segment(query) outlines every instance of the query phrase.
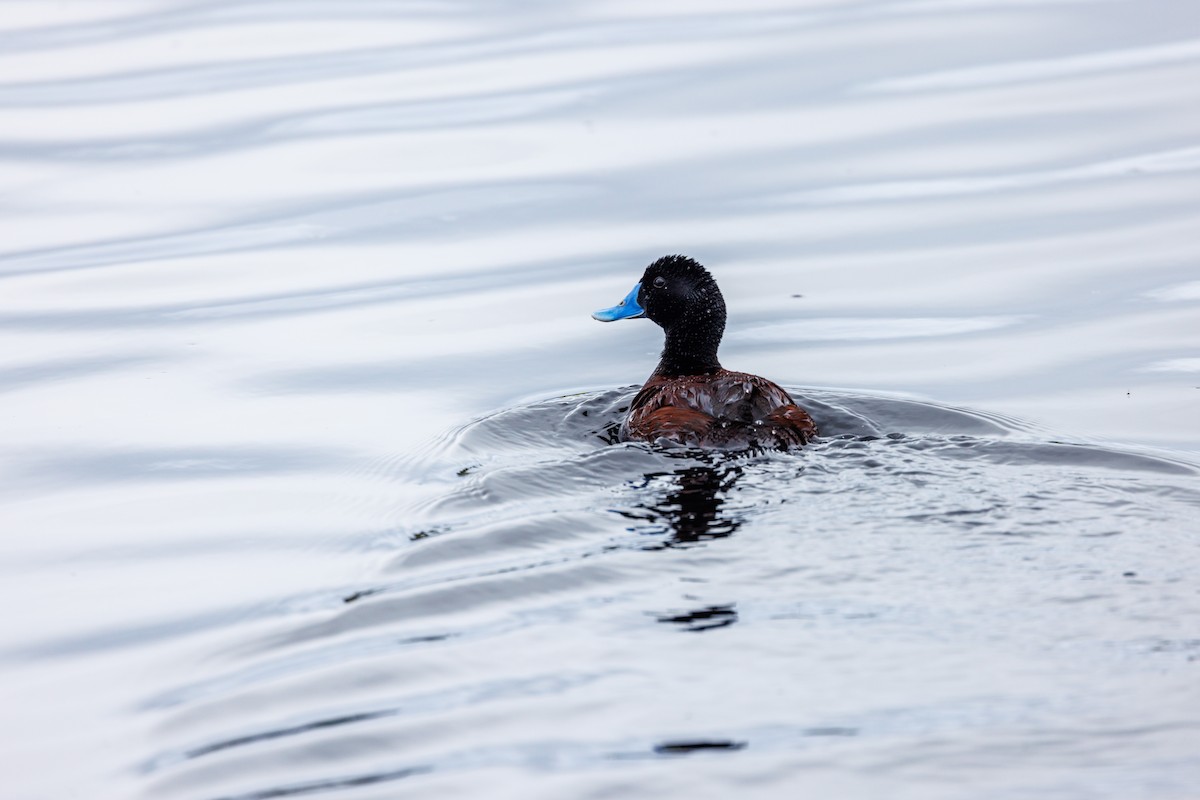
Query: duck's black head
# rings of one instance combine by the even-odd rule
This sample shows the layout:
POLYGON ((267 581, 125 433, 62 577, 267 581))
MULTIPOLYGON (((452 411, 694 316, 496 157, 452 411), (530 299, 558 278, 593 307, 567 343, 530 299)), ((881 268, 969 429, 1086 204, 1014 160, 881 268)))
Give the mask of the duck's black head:
POLYGON ((670 255, 657 260, 647 267, 640 281, 619 305, 593 313, 595 319, 605 322, 644 316, 662 327, 667 335, 664 350, 656 374, 665 375, 707 374, 720 369, 717 353, 726 322, 726 311, 723 297, 713 278, 704 267, 691 258, 680 255, 670 255))

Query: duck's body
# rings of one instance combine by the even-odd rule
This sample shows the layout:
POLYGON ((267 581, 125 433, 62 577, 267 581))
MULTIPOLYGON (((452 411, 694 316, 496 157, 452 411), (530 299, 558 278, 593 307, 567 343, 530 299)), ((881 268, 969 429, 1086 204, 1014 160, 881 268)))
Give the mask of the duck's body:
POLYGON ((640 441, 668 440, 682 445, 728 449, 762 448, 779 449, 801 446, 817 435, 817 428, 807 412, 797 406, 787 392, 777 385, 759 376, 721 369, 711 374, 669 377, 653 375, 636 395, 621 429, 621 439, 640 441))
POLYGON ((818 434, 814 421, 781 387, 763 377, 724 369, 717 360, 717 350, 724 330, 726 313, 723 298, 709 273, 694 260, 681 256, 667 256, 649 265, 641 280, 619 306, 594 313, 596 320, 607 321, 645 316, 664 328, 666 339, 661 362, 634 399, 619 432, 623 440, 656 442, 661 440, 691 447, 730 449, 764 448, 785 449, 803 445, 818 434))

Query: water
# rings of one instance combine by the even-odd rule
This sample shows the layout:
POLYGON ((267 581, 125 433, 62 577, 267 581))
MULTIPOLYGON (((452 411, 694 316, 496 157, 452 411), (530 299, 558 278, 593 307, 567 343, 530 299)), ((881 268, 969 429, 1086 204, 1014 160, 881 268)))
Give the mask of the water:
POLYGON ((0 433, 3 445, 0 678, 5 796, 20 798, 530 797, 1193 798, 1200 776, 1200 600, 1196 592, 1200 445, 1200 205, 1200 10, 1186 2, 851 2, 286 4, 261 2, 6 4, 0 9, 0 433), (705 457, 611 443, 612 428, 661 343, 649 322, 599 326, 588 313, 618 301, 652 258, 681 250, 711 266, 731 309, 723 362, 786 384, 821 424, 824 440, 798 453, 705 457))

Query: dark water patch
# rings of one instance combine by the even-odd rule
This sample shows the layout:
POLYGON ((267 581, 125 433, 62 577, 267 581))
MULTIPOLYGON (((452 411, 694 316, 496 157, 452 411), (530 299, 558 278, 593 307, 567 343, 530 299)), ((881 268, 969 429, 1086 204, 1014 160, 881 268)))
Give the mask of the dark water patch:
POLYGON ((680 547, 729 536, 736 532, 743 522, 736 506, 729 504, 729 496, 744 470, 741 465, 733 464, 716 468, 705 465, 691 466, 669 472, 646 474, 641 486, 653 501, 638 503, 629 509, 612 509, 620 516, 634 523, 641 534, 651 536, 655 541, 644 545, 644 549, 680 547))
POLYGON ((219 800, 269 800, 273 798, 294 797, 345 789, 352 789, 400 780, 433 771, 431 767, 418 766, 380 772, 294 784, 258 790, 243 794, 222 796, 219 800))
POLYGON ((662 615, 657 617, 658 622, 676 625, 685 631, 696 632, 725 627, 734 624, 738 617, 736 609, 732 603, 728 605, 710 606, 686 612, 662 615))
POLYGON ((654 747, 654 752, 663 755, 685 755, 701 751, 719 750, 724 751, 734 751, 744 749, 748 742, 728 740, 696 740, 694 741, 679 741, 665 742, 654 747))
POLYGON ((378 593, 379 589, 367 589, 356 591, 344 597, 342 602, 351 603, 372 595, 378 593))
POLYGON ((317 720, 300 725, 240 736, 196 747, 181 754, 180 760, 188 760, 198 758, 221 751, 276 739, 303 734, 309 732, 375 720, 398 713, 390 710, 383 711, 359 713, 317 720))

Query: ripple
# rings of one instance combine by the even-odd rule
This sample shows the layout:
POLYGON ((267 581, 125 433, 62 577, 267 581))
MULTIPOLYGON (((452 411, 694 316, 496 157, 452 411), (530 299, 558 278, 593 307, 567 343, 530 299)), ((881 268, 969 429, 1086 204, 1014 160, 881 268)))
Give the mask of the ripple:
POLYGON ((731 340, 779 342, 824 341, 863 341, 948 336, 992 330, 1018 325, 1029 317, 1011 316, 989 317, 881 319, 877 317, 863 318, 816 318, 750 326, 730 335, 731 340))
POLYGON ((3 685, 9 690, 6 793, 18 797, 179 798, 836 796, 1187 798, 1197 784, 1195 689, 1200 482, 1191 460, 1040 428, 1192 446, 1197 146, 1195 10, 1171 0, 896 0, 672 4, 361 0, 129 3, 8 5, 0 29, 0 169, 6 177, 0 387, 6 410, 3 685), (681 248, 727 275, 734 349, 789 379, 825 435, 797 453, 715 454, 616 442, 614 432, 637 387, 615 385, 654 361, 651 326, 596 330, 586 313, 639 263, 681 248), (930 396, 1017 409, 1038 423, 924 399, 930 396))
MULTIPOLYGON (((704 710, 689 723, 651 723, 635 737, 547 738, 549 729, 610 705, 610 696, 690 695, 690 682, 665 683, 655 658, 674 665, 670 641, 716 642, 689 680, 705 687, 709 665, 737 658, 740 638, 813 648, 857 671, 861 636, 882 636, 901 652, 909 635, 981 636, 967 619, 990 603, 988 592, 1020 592, 1023 615, 992 620, 997 629, 1027 625, 1026 617, 1090 619, 1145 580, 1130 581, 1131 533, 1190 521, 1200 504, 1195 466, 1151 455, 1051 439, 1016 421, 914 399, 829 390, 794 389, 825 431, 822 439, 801 451, 750 455, 703 453, 614 443, 613 432, 636 386, 555 396, 501 409, 436 438, 424 450, 386 465, 400 479, 420 478, 442 488, 434 497, 399 507, 387 563, 333 605, 284 612, 222 652, 208 675, 147 699, 142 708, 162 719, 163 748, 142 763, 156 794, 242 798, 315 794, 420 777, 481 774, 501 766, 572 774, 606 762, 717 756, 719 751, 770 753, 800 746, 833 754, 849 740, 884 741, 903 732, 934 736, 1038 713, 1014 698, 967 713, 964 701, 822 716, 787 725, 771 714, 729 728, 704 710), (580 652, 564 654, 556 643, 578 626, 608 631, 580 652), (1004 583, 975 587, 981 560, 1004 572, 1004 583), (1046 563, 1019 567, 1001 555, 1015 544, 1046 563), (478 745, 462 749, 459 725, 473 729, 478 745), (1087 579, 1112 559, 1107 580, 1087 579), (955 575, 930 586, 931 570, 955 575), (896 583, 907 585, 910 595, 892 596, 896 583), (1074 552, 1068 541, 1094 543, 1074 552)), ((736 697, 755 685, 725 684, 736 697)), ((622 703, 615 714, 630 714, 638 704, 622 703)))
POLYGON ((869 92, 901 92, 975 88, 1031 81, 1071 77, 1115 70, 1127 70, 1200 60, 1200 40, 1188 39, 1141 47, 1117 49, 1056 58, 1004 63, 877 81, 863 88, 869 92))
POLYGON ((1020 173, 1010 172, 1000 175, 975 176, 828 187, 785 196, 780 200, 819 205, 884 200, 938 197, 1017 190, 1085 181, 1100 180, 1135 174, 1168 174, 1200 170, 1200 148, 1191 147, 1141 154, 1069 167, 1020 173))

